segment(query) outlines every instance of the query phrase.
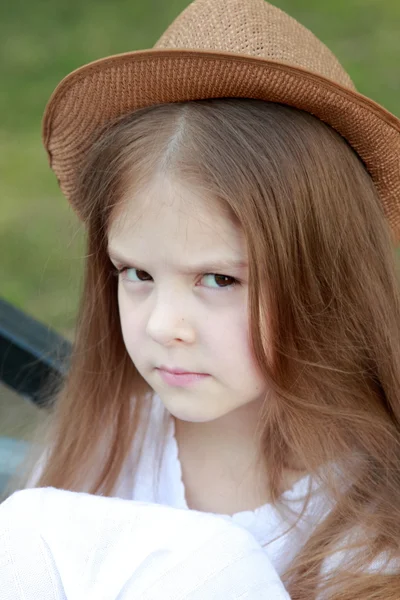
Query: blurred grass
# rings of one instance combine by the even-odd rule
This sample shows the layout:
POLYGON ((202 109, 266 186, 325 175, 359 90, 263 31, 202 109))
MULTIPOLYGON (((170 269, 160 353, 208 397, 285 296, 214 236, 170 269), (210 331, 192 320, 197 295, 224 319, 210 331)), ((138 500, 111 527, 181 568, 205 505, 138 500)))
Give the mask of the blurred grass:
MULTIPOLYGON (((0 125, 0 267, 1 295, 34 316, 48 323, 63 333, 69 334, 73 325, 80 285, 84 250, 82 229, 59 190, 47 163, 40 137, 41 118, 46 103, 57 83, 72 70, 90 61, 110 54, 151 47, 174 17, 188 4, 188 0, 148 0, 144 2, 136 0, 71 0, 67 3, 60 0, 15 0, 2 7, 0 27, 0 113, 2 117, 0 125)), ((323 2, 315 0, 276 0, 275 4, 305 24, 332 49, 352 77, 359 91, 369 96, 396 114, 400 115, 400 0, 332 0, 323 2)))

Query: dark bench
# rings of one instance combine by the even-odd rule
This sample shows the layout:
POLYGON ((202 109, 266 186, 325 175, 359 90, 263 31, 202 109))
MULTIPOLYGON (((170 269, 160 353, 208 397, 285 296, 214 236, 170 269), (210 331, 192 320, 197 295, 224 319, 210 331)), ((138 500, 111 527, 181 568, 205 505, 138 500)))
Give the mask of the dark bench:
MULTIPOLYGON (((56 384, 64 377, 68 367, 72 344, 49 327, 27 315, 6 301, 0 298, 0 380, 2 384, 42 408, 46 405, 44 391, 50 381, 56 384)), ((17 463, 22 459, 28 448, 28 443, 8 437, 0 437, 0 492, 15 468, 17 463)))

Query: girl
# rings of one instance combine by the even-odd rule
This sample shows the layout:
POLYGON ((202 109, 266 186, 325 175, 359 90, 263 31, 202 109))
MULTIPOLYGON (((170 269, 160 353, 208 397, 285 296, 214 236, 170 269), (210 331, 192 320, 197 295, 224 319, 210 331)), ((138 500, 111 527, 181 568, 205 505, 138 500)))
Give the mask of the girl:
POLYGON ((347 74, 326 47, 293 19, 262 0, 195 0, 165 33, 154 50, 110 57, 85 66, 65 78, 51 98, 44 118, 44 142, 62 189, 87 228, 87 262, 70 373, 55 403, 50 440, 35 485, 156 503, 220 515, 248 530, 264 549, 293 599, 396 600, 400 597, 400 301, 394 250, 400 234, 400 122, 381 107, 356 92, 347 74))

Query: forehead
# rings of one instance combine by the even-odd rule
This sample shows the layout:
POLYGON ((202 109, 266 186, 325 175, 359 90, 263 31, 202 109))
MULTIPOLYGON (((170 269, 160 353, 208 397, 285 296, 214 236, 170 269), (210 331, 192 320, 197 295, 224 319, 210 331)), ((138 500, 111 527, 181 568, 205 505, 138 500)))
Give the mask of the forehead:
POLYGON ((162 246, 164 252, 180 253, 182 260, 186 253, 200 253, 219 252, 234 258, 244 257, 246 249, 244 235, 239 225, 234 219, 229 208, 200 189, 160 175, 145 187, 136 193, 128 193, 112 223, 109 230, 109 246, 117 251, 144 250, 155 252, 162 246))

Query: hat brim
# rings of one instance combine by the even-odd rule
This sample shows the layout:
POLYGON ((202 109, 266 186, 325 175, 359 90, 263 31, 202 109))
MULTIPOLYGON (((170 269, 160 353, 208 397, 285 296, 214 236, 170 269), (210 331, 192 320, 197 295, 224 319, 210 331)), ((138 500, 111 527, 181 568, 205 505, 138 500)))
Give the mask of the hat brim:
POLYGON ((86 154, 101 129, 109 122, 136 109, 156 104, 212 98, 232 97, 260 99, 289 105, 310 113, 331 126, 342 135, 359 155, 374 181, 396 241, 400 241, 400 120, 381 106, 368 98, 333 81, 301 68, 274 61, 234 54, 192 50, 156 50, 152 49, 116 55, 92 62, 74 71, 61 81, 51 97, 45 111, 43 122, 43 141, 49 156, 50 164, 59 181, 60 187, 79 215, 80 209, 76 191, 78 174, 86 154))

